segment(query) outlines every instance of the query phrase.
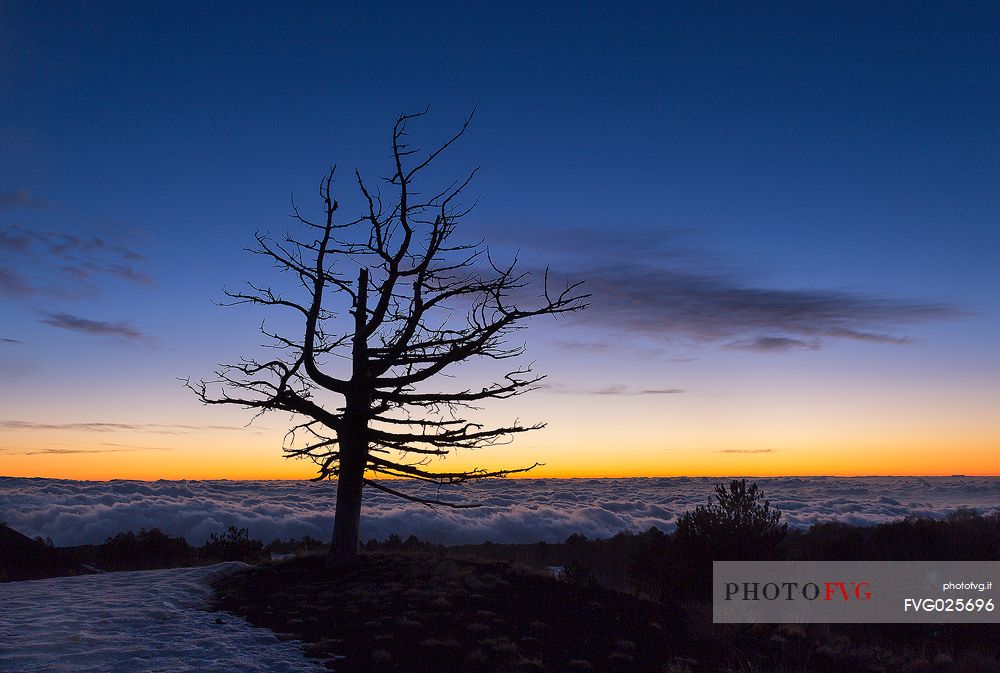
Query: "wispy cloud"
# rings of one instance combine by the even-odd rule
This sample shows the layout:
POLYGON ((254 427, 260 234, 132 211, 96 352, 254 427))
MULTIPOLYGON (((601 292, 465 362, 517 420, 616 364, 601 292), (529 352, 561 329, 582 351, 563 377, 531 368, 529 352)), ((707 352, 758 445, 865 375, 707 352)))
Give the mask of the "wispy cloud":
POLYGON ((597 395, 613 396, 618 395, 629 396, 652 395, 671 395, 685 393, 682 388, 634 388, 621 384, 613 384, 597 388, 576 388, 558 383, 542 385, 542 388, 557 393, 564 394, 597 395))
POLYGON ((38 209, 46 207, 46 202, 40 199, 34 198, 26 189, 17 189, 13 190, 0 192, 0 212, 21 208, 38 209))
POLYGON ((125 264, 115 264, 108 267, 107 272, 114 276, 127 280, 134 283, 149 285, 154 285, 154 278, 149 274, 136 269, 133 266, 125 264))
POLYGON ((0 297, 21 298, 38 295, 67 298, 94 296, 100 294, 100 278, 114 278, 141 285, 150 285, 155 282, 151 275, 136 266, 143 256, 133 249, 135 228, 123 223, 93 219, 33 196, 23 189, 0 192, 0 213, 5 221, 0 223, 0 297))
POLYGON ((817 350, 820 346, 819 342, 815 340, 808 341, 784 337, 758 337, 758 338, 735 341, 727 344, 727 348, 735 350, 742 350, 764 352, 781 352, 791 350, 817 350))
POLYGON ((763 454, 774 453, 775 449, 768 449, 723 449, 716 451, 717 453, 728 454, 763 454))
POLYGON ((561 340, 553 343, 553 346, 563 350, 594 354, 605 354, 611 352, 617 348, 613 344, 604 341, 586 340, 561 340))
POLYGON ((29 249, 32 243, 33 237, 17 227, 12 227, 8 228, 0 228, 0 251, 4 251, 20 253, 26 253, 29 249))
POLYGON ((0 344, 13 345, 22 345, 24 342, 20 340, 11 338, 0 338, 0 344))
POLYGON ((595 395, 666 395, 679 394, 685 392, 683 389, 675 388, 633 389, 627 386, 619 385, 613 385, 588 391, 588 394, 595 395))
POLYGON ((135 266, 134 262, 143 258, 122 243, 97 235, 85 237, 52 230, 32 231, 16 226, 0 226, 0 257, 5 257, 8 270, 23 278, 32 277, 31 291, 59 296, 95 293, 94 287, 83 288, 86 292, 72 291, 65 286, 67 278, 79 283, 103 275, 118 278, 135 284, 154 285, 153 277, 135 266))
POLYGON ((80 422, 66 423, 46 423, 18 420, 0 420, 0 429, 13 430, 46 431, 61 431, 65 430, 97 432, 111 432, 124 431, 145 432, 161 434, 183 434, 200 431, 211 430, 255 432, 259 432, 260 428, 252 429, 245 426, 217 425, 200 425, 145 423, 80 422))
POLYGON ((0 296, 11 298, 22 298, 34 294, 36 290, 23 275, 12 269, 0 267, 0 296))
POLYGON ((8 455, 25 455, 29 456, 46 455, 98 454, 129 452, 160 451, 170 451, 174 449, 163 447, 131 447, 129 448, 50 448, 24 451, 14 452, 9 452, 8 455))
POLYGON ((65 313, 46 313, 44 318, 40 322, 58 328, 98 336, 112 337, 135 342, 152 342, 152 337, 146 335, 130 324, 122 321, 114 322, 94 320, 65 313))
MULTIPOLYGON (((551 345, 560 350, 593 355, 604 355, 611 354, 620 355, 624 354, 641 357, 650 357, 663 358, 665 351, 662 347, 650 347, 619 338, 614 340, 578 339, 554 340, 551 345)), ((665 357, 666 361, 679 362, 689 362, 699 359, 694 357, 674 357, 665 357)))

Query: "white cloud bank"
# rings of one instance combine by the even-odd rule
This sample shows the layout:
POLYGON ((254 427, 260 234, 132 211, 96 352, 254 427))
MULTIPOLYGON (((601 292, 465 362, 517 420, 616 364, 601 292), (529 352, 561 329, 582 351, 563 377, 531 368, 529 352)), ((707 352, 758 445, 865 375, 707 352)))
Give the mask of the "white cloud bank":
MULTIPOLYGON (((282 481, 122 481, 98 482, 0 477, 0 520, 28 535, 50 537, 58 545, 97 543, 121 531, 156 527, 197 545, 229 525, 249 528, 252 537, 267 540, 308 535, 325 540, 331 533, 336 490, 333 483, 282 481)), ((383 539, 392 533, 445 543, 561 541, 573 533, 606 538, 622 530, 673 529, 676 516, 705 502, 718 480, 714 478, 636 478, 630 479, 513 479, 482 482, 459 488, 441 488, 441 497, 481 503, 482 508, 461 510, 431 509, 368 489, 361 528, 364 539, 383 539)), ((942 517, 965 505, 989 512, 1000 506, 1000 477, 757 478, 772 504, 780 509, 791 526, 806 526, 818 520, 870 525, 911 515, 942 517)), ((437 487, 396 483, 397 488, 426 496, 438 496, 437 487)))

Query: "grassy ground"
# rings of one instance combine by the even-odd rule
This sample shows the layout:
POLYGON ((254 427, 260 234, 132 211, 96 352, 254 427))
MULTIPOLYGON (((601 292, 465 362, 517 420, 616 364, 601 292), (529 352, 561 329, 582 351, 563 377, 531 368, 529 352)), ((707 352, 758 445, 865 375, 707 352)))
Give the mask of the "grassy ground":
POLYGON ((396 672, 417 673, 571 672, 742 673, 1000 673, 996 625, 958 625, 954 629, 938 625, 712 625, 710 605, 701 601, 669 606, 591 585, 575 585, 518 564, 473 561, 426 554, 379 553, 364 554, 359 565, 348 573, 327 574, 322 556, 305 557, 263 566, 223 579, 216 586, 216 608, 244 616, 252 623, 307 643, 307 654, 324 661, 329 669, 349 673, 396 672))
POLYGON ((308 642, 307 654, 327 661, 330 669, 347 672, 404 671, 413 673, 523 671, 663 671, 670 664, 677 645, 686 641, 681 613, 665 614, 660 605, 592 587, 573 587, 547 574, 512 565, 398 554, 369 554, 350 573, 331 578, 324 571, 322 557, 308 557, 268 566, 224 579, 216 585, 218 607, 247 617, 253 623, 308 642))

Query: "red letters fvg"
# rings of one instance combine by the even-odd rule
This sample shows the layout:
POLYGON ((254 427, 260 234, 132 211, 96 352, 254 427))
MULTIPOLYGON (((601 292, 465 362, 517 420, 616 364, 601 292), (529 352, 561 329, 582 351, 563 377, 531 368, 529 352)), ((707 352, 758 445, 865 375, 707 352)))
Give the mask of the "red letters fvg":
POLYGON ((866 601, 871 598, 871 592, 867 590, 869 586, 869 582, 825 582, 825 600, 828 601, 834 600, 838 595, 846 602, 852 599, 857 600, 866 601))

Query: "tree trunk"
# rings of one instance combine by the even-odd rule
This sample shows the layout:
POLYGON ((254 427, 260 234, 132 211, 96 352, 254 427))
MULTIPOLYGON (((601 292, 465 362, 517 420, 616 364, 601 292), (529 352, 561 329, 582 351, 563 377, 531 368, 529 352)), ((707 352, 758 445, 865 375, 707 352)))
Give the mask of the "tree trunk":
POLYGON ((340 457, 337 498, 332 545, 328 565, 337 568, 357 562, 360 546, 360 519, 365 471, 368 455, 368 441, 367 432, 372 399, 368 375, 367 331, 367 311, 368 269, 362 268, 359 273, 356 302, 353 313, 355 320, 350 388, 345 400, 344 429, 338 433, 340 457))
POLYGON ((365 464, 363 448, 355 437, 345 442, 346 437, 341 439, 340 449, 342 457, 337 486, 337 497, 331 553, 328 560, 331 567, 342 567, 356 562, 360 546, 360 517, 362 505, 364 468, 365 464))

